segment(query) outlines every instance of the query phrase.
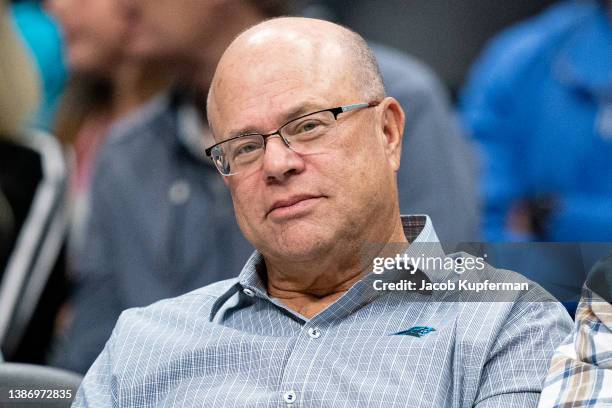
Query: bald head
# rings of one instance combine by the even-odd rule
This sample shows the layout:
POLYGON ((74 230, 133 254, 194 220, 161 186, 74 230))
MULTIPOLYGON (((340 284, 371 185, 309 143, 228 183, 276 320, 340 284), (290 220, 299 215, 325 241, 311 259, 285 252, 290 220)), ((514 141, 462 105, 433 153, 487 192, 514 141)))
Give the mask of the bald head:
MULTIPOLYGON (((362 38, 343 27, 320 20, 301 18, 279 18, 266 21, 245 31, 232 42, 218 64, 209 95, 208 118, 217 143, 209 152, 217 151, 217 164, 231 193, 237 220, 245 236, 265 257, 267 265, 319 262, 326 256, 331 263, 350 264, 364 242, 387 242, 391 236, 399 242, 405 242, 399 216, 396 175, 399 168, 404 121, 403 110, 394 98, 385 97, 383 85, 375 59, 362 38), (223 163, 230 163, 229 175, 223 163)), ((321 268, 328 273, 334 269, 321 268)))
POLYGON ((261 83, 283 79, 292 74, 297 78, 301 75, 303 80, 334 88, 337 93, 354 94, 354 97, 365 100, 379 100, 385 97, 385 90, 378 65, 372 52, 362 37, 347 28, 323 20, 294 17, 282 17, 268 20, 254 26, 239 35, 226 50, 219 63, 209 93, 208 107, 209 121, 214 125, 217 107, 216 95, 222 91, 226 93, 240 92, 248 79, 245 75, 245 71, 252 73, 251 78, 261 83), (339 80, 350 87, 338 88, 339 80))

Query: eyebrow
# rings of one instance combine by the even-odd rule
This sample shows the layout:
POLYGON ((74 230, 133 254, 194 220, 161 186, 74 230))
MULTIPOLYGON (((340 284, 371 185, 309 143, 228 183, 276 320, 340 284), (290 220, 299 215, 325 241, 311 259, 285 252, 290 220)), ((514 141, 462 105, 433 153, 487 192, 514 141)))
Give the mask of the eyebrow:
MULTIPOLYGON (((321 104, 313 101, 311 102, 306 102, 292 108, 282 114, 280 124, 277 126, 282 126, 288 122, 301 116, 309 113, 318 111, 326 108, 321 108, 321 104)), ((253 134, 262 134, 267 133, 253 127, 247 127, 236 130, 229 131, 229 135, 226 139, 237 137, 242 135, 253 134)))

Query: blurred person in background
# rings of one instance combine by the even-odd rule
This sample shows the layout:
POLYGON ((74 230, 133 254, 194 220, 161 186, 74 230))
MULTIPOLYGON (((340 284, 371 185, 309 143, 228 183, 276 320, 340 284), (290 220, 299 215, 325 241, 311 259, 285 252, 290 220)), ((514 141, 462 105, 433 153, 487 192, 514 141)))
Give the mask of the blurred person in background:
POLYGON ((26 44, 17 29, 8 0, 0 0, 0 57, 0 118, 0 133, 4 136, 16 136, 27 126, 27 121, 37 108, 40 97, 40 80, 31 60, 32 56, 26 44))
POLYGON ((571 0, 557 3, 540 14, 508 29, 493 39, 474 66, 460 101, 461 116, 465 126, 479 145, 482 163, 481 191, 484 203, 483 227, 485 239, 502 244, 493 244, 497 266, 518 271, 541 284, 561 300, 571 313, 577 308, 581 287, 594 260, 611 251, 611 244, 596 244, 591 241, 612 241, 612 107, 612 30, 609 1, 571 0), (537 243, 533 241, 562 242, 557 244, 537 243))
MULTIPOLYGON (((286 0, 248 1, 228 0, 204 2, 200 0, 121 0, 131 20, 128 47, 131 57, 172 68, 180 79, 170 92, 165 92, 115 126, 100 155, 93 185, 91 216, 83 250, 77 266, 80 282, 74 298, 75 319, 66 337, 65 351, 57 363, 84 373, 102 349, 121 311, 130 307, 147 305, 159 299, 175 296, 216 281, 234 276, 252 251, 236 225, 230 196, 211 162, 204 156, 203 147, 212 141, 204 115, 206 94, 219 58, 232 39, 243 30, 267 18, 288 14, 294 5, 286 0)), ((400 176, 400 201, 404 212, 429 213, 441 220, 441 235, 444 240, 470 240, 475 238, 477 223, 477 207, 473 192, 473 170, 470 152, 449 112, 447 98, 439 81, 428 68, 414 59, 388 47, 373 45, 389 93, 406 106, 407 114, 405 157, 400 176)))
POLYGON ((70 237, 71 253, 76 253, 81 243, 88 209, 88 198, 92 169, 98 152, 112 124, 117 120, 139 106, 169 84, 169 76, 164 68, 154 64, 145 64, 131 59, 125 52, 125 43, 129 30, 129 18, 117 0, 46 0, 46 7, 59 21, 65 46, 65 57, 71 76, 55 121, 54 133, 63 144, 72 148, 74 159, 72 177, 72 229, 70 237))
POLYGON ((597 262, 590 272, 584 286, 581 301, 576 314, 576 322, 572 333, 558 349, 553 356, 539 403, 539 408, 601 406, 612 406, 612 254, 597 262))
POLYGON ((27 161, 28 153, 15 148, 12 140, 21 136, 31 116, 35 111, 39 102, 40 92, 40 80, 32 62, 25 43, 18 33, 10 14, 9 4, 8 0, 0 0, 0 282, 20 226, 26 216, 30 200, 36 186, 29 183, 30 175, 25 164, 20 169, 18 161, 27 161), (16 151, 18 156, 15 161, 16 151))
POLYGON ((18 5, 2 0, 0 4, 0 343, 6 360, 34 363, 44 363, 52 335, 54 318, 66 296, 66 282, 61 253, 61 245, 66 225, 64 214, 66 185, 63 158, 60 147, 54 138, 34 128, 34 118, 44 94, 44 76, 37 62, 36 53, 24 32, 30 32, 30 28, 25 29, 26 16, 32 17, 33 25, 38 27, 39 12, 23 12, 30 4, 23 3, 18 5))
POLYGON ((480 145, 483 163, 482 193, 484 201, 484 232, 486 239, 495 241, 611 241, 612 237, 612 30, 611 1, 576 1, 562 1, 539 15, 507 30, 492 41, 475 65, 461 99, 461 115, 465 126, 480 145))
MULTIPOLYGON (((67 147, 71 181, 70 207, 70 229, 68 237, 67 268, 72 279, 76 276, 75 268, 81 255, 87 216, 90 206, 90 189, 94 164, 100 149, 110 129, 116 121, 138 107, 170 83, 170 77, 165 67, 132 60, 125 51, 125 44, 129 31, 129 17, 116 0, 46 0, 45 7, 59 22, 65 47, 64 52, 70 76, 59 106, 52 133, 67 147)), ((67 304, 58 317, 58 332, 63 333, 71 318, 72 309, 67 304)))

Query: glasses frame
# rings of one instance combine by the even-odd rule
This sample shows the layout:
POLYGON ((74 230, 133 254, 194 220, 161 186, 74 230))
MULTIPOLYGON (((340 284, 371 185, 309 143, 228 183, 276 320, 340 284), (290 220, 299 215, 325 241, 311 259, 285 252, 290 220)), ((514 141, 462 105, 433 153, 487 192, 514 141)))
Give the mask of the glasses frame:
MULTIPOLYGON (((212 150, 219 145, 234 140, 246 137, 259 136, 263 137, 264 143, 264 152, 267 144, 267 140, 271 137, 278 135, 286 146, 291 149, 290 142, 281 134, 281 130, 288 125, 293 122, 314 114, 330 111, 333 115, 336 121, 341 113, 355 110, 374 107, 380 104, 380 101, 369 101, 371 102, 345 105, 339 107, 324 109, 308 113, 292 119, 286 122, 275 131, 267 134, 257 133, 247 133, 232 137, 217 143, 205 149, 206 156, 212 159, 212 150)), ((237 173, 235 173, 224 175, 215 163, 215 166, 220 173, 224 176, 229 176, 237 173)))

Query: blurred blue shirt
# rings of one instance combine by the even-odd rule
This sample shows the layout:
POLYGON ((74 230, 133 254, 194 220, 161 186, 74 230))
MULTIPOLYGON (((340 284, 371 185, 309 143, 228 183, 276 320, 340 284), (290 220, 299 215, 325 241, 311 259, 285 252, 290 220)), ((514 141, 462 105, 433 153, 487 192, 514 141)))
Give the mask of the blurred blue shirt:
POLYGON ((487 240, 515 240, 506 226, 510 207, 519 200, 529 200, 543 195, 554 197, 558 203, 551 214, 545 236, 536 238, 551 241, 612 241, 612 28, 602 2, 571 1, 560 3, 538 16, 509 29, 493 40, 474 67, 461 101, 461 114, 464 124, 480 144, 483 163, 482 193, 485 203, 484 230, 487 240))
POLYGON ((41 2, 35 1, 16 2, 12 7, 13 17, 21 34, 28 45, 36 62, 43 87, 42 92, 43 97, 38 112, 33 120, 34 126, 47 130, 52 128, 59 99, 62 93, 67 76, 67 70, 63 59, 62 48, 62 41, 58 26, 52 18, 48 16, 42 8, 41 2))

